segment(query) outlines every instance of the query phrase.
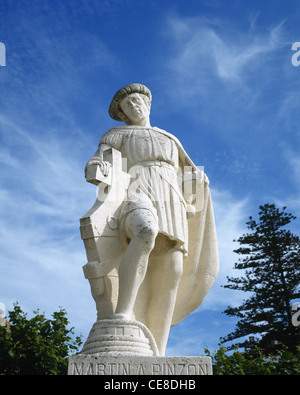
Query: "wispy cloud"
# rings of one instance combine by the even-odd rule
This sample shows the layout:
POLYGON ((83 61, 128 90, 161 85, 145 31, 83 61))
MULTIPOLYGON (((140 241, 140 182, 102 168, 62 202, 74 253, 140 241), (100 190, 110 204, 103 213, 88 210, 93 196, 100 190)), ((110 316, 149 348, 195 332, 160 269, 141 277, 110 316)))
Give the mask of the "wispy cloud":
MULTIPOLYGON (((275 26, 263 32, 256 27, 257 16, 250 21, 248 31, 242 31, 228 21, 198 17, 184 18, 174 14, 168 18, 168 37, 173 46, 173 55, 170 59, 169 68, 173 73, 174 78, 177 78, 177 84, 191 96, 209 94, 213 82, 216 89, 219 83, 231 88, 246 89, 248 94, 252 87, 253 79, 249 85, 249 75, 253 76, 259 69, 261 74, 261 65, 264 64, 270 69, 272 55, 286 44, 284 37, 284 21, 280 22, 275 26)), ((261 79, 261 75, 257 74, 257 78, 261 79)), ((221 84, 217 90, 223 89, 221 84)), ((267 68, 265 67, 265 73, 267 77, 267 68)))
MULTIPOLYGON (((60 137, 59 141, 54 137, 45 140, 35 136, 15 122, 1 115, 0 120, 0 129, 4 137, 8 133, 5 147, 0 147, 0 159, 2 163, 0 198, 0 221, 1 279, 0 300, 8 304, 19 301, 24 308, 34 306, 51 312, 61 306, 65 307, 77 322, 80 331, 84 322, 80 317, 81 304, 89 295, 88 286, 84 279, 81 268, 86 259, 83 245, 80 239, 79 226, 79 219, 90 207, 97 196, 88 191, 80 163, 77 145, 70 146, 68 140, 60 137), (74 304, 74 296, 77 292, 83 296, 74 304)), ((94 309, 93 303, 88 303, 92 313, 94 309)))
POLYGON ((79 233, 79 219, 92 205, 96 198, 95 188, 84 181, 84 164, 94 152, 98 143, 96 134, 98 130, 90 126, 91 118, 99 122, 101 112, 107 114, 107 104, 103 105, 96 100, 105 95, 103 75, 118 73, 120 63, 115 52, 103 41, 103 37, 87 29, 75 29, 73 25, 92 15, 96 18, 102 7, 93 7, 92 2, 85 2, 87 9, 81 5, 49 4, 39 2, 30 8, 15 6, 12 14, 8 12, 1 28, 10 32, 6 43, 9 51, 7 66, 0 75, 1 88, 5 98, 0 105, 0 248, 1 252, 0 273, 0 301, 5 303, 9 310, 17 300, 27 312, 38 307, 50 313, 62 306, 68 311, 77 330, 83 332, 88 331, 97 313, 90 293, 89 286, 82 273, 82 267, 86 262, 85 250, 79 233))
POLYGON ((282 46, 282 22, 279 25, 273 28, 265 35, 256 35, 252 33, 247 37, 237 44, 222 38, 214 32, 211 33, 211 43, 214 53, 214 58, 218 76, 222 79, 228 80, 231 82, 237 82, 241 83, 245 78, 245 74, 252 70, 257 66, 258 61, 260 64, 263 57, 264 61, 269 55, 271 53, 282 46))

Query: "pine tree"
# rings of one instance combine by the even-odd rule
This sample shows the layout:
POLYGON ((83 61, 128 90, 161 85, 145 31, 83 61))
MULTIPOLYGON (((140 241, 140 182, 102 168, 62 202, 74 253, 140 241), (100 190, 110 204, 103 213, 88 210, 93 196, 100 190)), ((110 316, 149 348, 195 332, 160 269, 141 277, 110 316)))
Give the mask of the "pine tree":
MULTIPOLYGON (((291 309, 292 301, 300 297, 300 258, 300 239, 284 227, 297 218, 291 214, 286 212, 286 206, 281 211, 273 204, 266 204, 260 207, 258 223, 251 216, 246 223, 251 232, 244 235, 237 240, 241 246, 233 252, 242 256, 235 265, 235 269, 244 270, 243 276, 234 278, 227 277, 229 283, 223 287, 251 293, 249 298, 243 301, 242 305, 236 308, 228 306, 224 313, 230 316, 235 316, 239 318, 234 331, 221 340, 225 342, 250 335, 259 335, 257 339, 259 346, 271 351, 270 345, 273 340, 285 345, 293 351, 299 343, 299 335, 292 323, 292 314, 291 309)), ((239 345, 244 348, 250 344, 247 340, 239 345)))

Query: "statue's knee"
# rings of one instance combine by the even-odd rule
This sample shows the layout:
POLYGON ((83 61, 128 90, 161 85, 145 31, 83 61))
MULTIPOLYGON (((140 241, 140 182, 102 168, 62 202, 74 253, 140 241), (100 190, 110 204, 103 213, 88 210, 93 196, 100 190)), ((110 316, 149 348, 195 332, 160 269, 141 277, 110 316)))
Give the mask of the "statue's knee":
POLYGON ((183 265, 182 261, 178 261, 180 262, 173 262, 173 267, 172 269, 174 282, 179 282, 182 276, 183 272, 183 265))
POLYGON ((152 249, 154 247, 155 241, 156 238, 158 233, 158 229, 156 224, 145 224, 141 223, 139 226, 135 235, 140 241, 143 244, 148 246, 152 249))
POLYGON ((150 250, 154 247, 155 242, 158 232, 158 224, 153 215, 147 210, 135 210, 128 216, 125 224, 126 226, 126 231, 127 235, 130 239, 134 239, 138 240, 140 244, 145 246, 145 247, 149 246, 150 250))
POLYGON ((168 277, 173 286, 176 286, 179 282, 182 276, 183 272, 183 262, 182 255, 181 251, 176 251, 176 253, 170 254, 169 259, 166 259, 164 266, 164 269, 167 274, 168 272, 168 277))

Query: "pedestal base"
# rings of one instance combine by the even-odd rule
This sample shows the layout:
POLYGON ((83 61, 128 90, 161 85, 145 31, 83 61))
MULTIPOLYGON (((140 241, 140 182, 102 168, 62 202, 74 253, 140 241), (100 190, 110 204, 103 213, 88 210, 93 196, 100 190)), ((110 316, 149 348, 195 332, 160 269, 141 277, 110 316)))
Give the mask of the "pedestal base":
POLYGON ((117 319, 107 319, 105 320, 100 320, 95 322, 85 343, 81 352, 83 354, 95 354, 103 356, 157 356, 159 353, 154 338, 146 326, 140 322, 131 320, 117 319))
POLYGON ((212 375, 212 363, 210 357, 190 357, 178 356, 174 357, 148 356, 104 356, 95 354, 91 355, 86 355, 81 354, 77 355, 73 355, 69 357, 68 375, 172 375, 176 376, 187 375, 212 375))

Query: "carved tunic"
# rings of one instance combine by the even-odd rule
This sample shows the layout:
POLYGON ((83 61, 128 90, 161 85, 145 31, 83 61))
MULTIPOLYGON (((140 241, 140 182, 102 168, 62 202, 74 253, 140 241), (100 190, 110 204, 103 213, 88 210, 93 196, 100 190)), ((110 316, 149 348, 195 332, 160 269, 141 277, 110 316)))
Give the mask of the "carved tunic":
POLYGON ((151 211, 157 219, 159 228, 159 232, 176 241, 178 247, 186 253, 187 247, 188 235, 186 213, 186 203, 182 195, 181 188, 181 170, 179 166, 179 155, 177 145, 174 139, 168 136, 157 128, 126 125, 126 126, 112 128, 101 137, 100 144, 106 144, 120 151, 122 155, 127 161, 127 171, 132 177, 128 192, 128 200, 123 204, 121 217, 124 219, 129 212, 138 208, 143 208, 151 211))

